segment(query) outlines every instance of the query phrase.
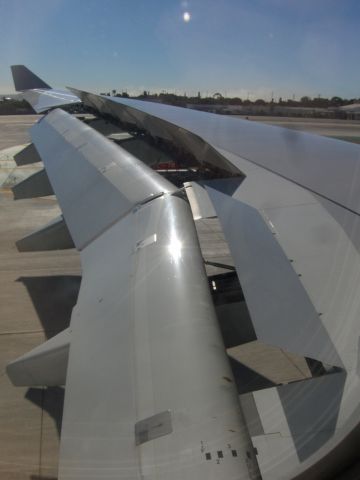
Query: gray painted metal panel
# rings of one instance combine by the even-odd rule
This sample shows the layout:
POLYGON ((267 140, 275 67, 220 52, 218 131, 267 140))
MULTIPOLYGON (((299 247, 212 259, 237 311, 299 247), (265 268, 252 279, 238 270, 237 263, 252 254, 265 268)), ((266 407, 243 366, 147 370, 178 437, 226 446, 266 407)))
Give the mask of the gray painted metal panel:
POLYGON ((157 194, 176 190, 173 185, 126 151, 67 113, 56 109, 31 129, 31 136, 42 159, 58 200, 75 245, 79 250, 128 212, 138 203, 157 194))
POLYGON ((32 143, 28 145, 22 150, 14 156, 15 163, 19 166, 26 165, 42 161, 34 145, 32 143))
POLYGON ((237 271, 257 337, 264 342, 274 346, 278 346, 290 352, 316 359, 331 365, 342 367, 343 365, 335 348, 296 272, 275 238, 272 232, 256 209, 208 187, 208 192, 220 220, 234 260, 237 271))
POLYGON ((163 436, 168 435, 173 432, 172 424, 171 411, 166 411, 154 415, 145 419, 138 421, 135 425, 135 442, 137 446, 141 444, 163 436))
POLYGON ((69 346, 71 339, 71 334, 70 329, 66 329, 52 338, 16 360, 7 365, 6 370, 9 377, 14 385, 19 386, 58 386, 65 385, 68 360, 69 346))
POLYGON ((62 216, 59 216, 40 229, 33 232, 15 243, 20 252, 55 250, 75 248, 75 246, 65 222, 62 216))
MULTIPOLYGON (((218 149, 224 149, 280 175, 349 209, 360 213, 360 190, 358 186, 360 182, 360 149, 358 145, 287 129, 229 117, 149 102, 121 98, 103 97, 73 89, 85 103, 99 110, 119 117, 124 109, 135 112, 142 122, 156 118, 168 123, 168 129, 174 131, 180 127, 198 136, 218 149)), ((235 156, 232 163, 240 168, 235 156)))
POLYGON ((248 471, 257 467, 246 456, 252 450, 247 431, 242 420, 235 387, 218 326, 189 205, 178 196, 166 195, 143 205, 123 218, 81 251, 83 278, 78 301, 71 319, 72 339, 70 350, 61 441, 59 479, 99 478, 173 480, 205 480, 258 478, 248 471), (172 412, 172 433, 137 446, 135 440, 136 422, 168 410, 172 412), (220 450, 224 458, 217 457, 220 450))
POLYGON ((12 187, 12 191, 14 195, 14 200, 22 199, 53 195, 54 193, 53 189, 50 183, 46 170, 42 169, 28 177, 24 180, 12 187))
POLYGON ((24 90, 40 88, 43 89, 52 89, 49 85, 28 69, 25 65, 12 65, 11 68, 14 83, 16 91, 20 91, 24 90))

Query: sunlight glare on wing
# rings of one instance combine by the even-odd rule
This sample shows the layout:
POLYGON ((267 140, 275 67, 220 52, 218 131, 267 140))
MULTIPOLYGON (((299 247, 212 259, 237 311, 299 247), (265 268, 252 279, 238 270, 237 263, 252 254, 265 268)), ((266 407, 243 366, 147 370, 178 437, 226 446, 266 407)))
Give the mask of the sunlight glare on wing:
POLYGON ((170 242, 168 246, 168 250, 172 258, 175 262, 176 263, 181 259, 182 255, 182 244, 176 236, 172 236, 170 242))

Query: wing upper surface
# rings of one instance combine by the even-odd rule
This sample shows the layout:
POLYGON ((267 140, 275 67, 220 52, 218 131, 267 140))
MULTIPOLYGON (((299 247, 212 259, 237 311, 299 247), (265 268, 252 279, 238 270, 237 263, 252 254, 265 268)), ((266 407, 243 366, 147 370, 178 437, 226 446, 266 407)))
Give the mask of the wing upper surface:
POLYGON ((165 195, 143 205, 120 220, 81 251, 83 274, 79 298, 71 320, 72 338, 69 357, 61 443, 59 479, 99 478, 138 479, 145 471, 147 478, 209 480, 255 478, 248 473, 250 463, 246 453, 251 450, 246 430, 239 416, 238 400, 220 335, 189 205, 184 199, 173 195, 165 195), (162 435, 152 430, 153 419, 165 411, 170 425, 162 435), (224 461, 216 465, 217 451, 223 452, 224 461), (229 445, 238 453, 232 455, 229 445), (210 454, 211 461, 207 461, 206 453, 210 454))
POLYGON ((139 160, 66 112, 55 109, 31 129, 32 140, 44 163, 46 171, 62 210, 64 217, 77 248, 81 249, 93 239, 130 210, 138 203, 159 193, 173 191, 175 187, 139 160))
POLYGON ((236 391, 218 327, 189 204, 184 198, 174 195, 176 188, 152 169, 81 122, 61 110, 54 110, 31 129, 31 138, 43 162, 73 240, 80 251, 83 273, 79 297, 71 319, 71 343, 69 351, 59 467, 59 479, 100 478, 138 479, 145 470, 150 478, 179 478, 217 479, 220 471, 221 478, 241 478, 249 475, 249 468, 257 469, 254 454, 251 463, 245 452, 251 451, 248 434, 239 413, 236 391), (226 459, 214 470, 215 454, 223 451, 226 459), (165 417, 167 424, 166 428, 158 430, 158 418, 165 417), (207 462, 204 448, 212 451, 213 462, 207 462), (232 454, 228 444, 238 453, 232 454))
POLYGON ((120 118, 125 113, 140 124, 144 124, 153 118, 163 120, 169 124, 169 129, 176 134, 176 129, 184 129, 197 135, 216 148, 235 154, 232 158, 233 165, 239 166, 236 156, 240 157, 269 170, 356 213, 360 213, 360 190, 357 186, 360 180, 360 149, 358 145, 296 131, 233 118, 226 116, 201 112, 189 109, 131 99, 104 97, 72 89, 85 103, 102 112, 120 118))
POLYGON ((72 104, 81 103, 81 100, 77 96, 66 90, 52 89, 45 90, 39 89, 33 89, 21 92, 23 97, 32 107, 37 113, 41 113, 53 108, 72 104))
MULTIPOLYGON (((153 478, 220 478, 204 456, 204 439, 207 450, 222 451, 222 439, 234 443, 243 454, 248 447, 246 433, 234 410, 234 388, 221 381, 232 376, 226 363, 188 204, 174 193, 173 186, 135 158, 62 111, 54 111, 33 128, 32 137, 58 199, 71 234, 81 254, 83 277, 79 300, 72 317, 72 343, 70 349, 59 478, 138 478, 141 474, 153 478), (165 413, 172 426, 162 438, 152 435, 151 424, 165 413), (236 423, 237 434, 223 427, 236 423), (138 442, 135 433, 140 431, 142 441, 138 442)), ((202 138, 246 175, 238 189, 225 195, 209 190, 217 213, 222 220, 257 333, 265 341, 317 358, 326 363, 342 366, 342 370, 304 383, 254 394, 262 431, 254 440, 264 472, 278 479, 286 472, 306 469, 336 438, 358 403, 356 372, 358 365, 359 260, 358 219, 360 194, 358 188, 359 146, 235 119, 140 101, 103 97, 82 92, 78 95, 99 111, 162 135, 181 146, 189 146, 205 158, 212 153, 187 132, 202 138), (277 439, 290 450, 286 467, 276 463, 277 439)), ((195 184, 192 188, 198 195, 199 217, 214 215, 205 190, 195 184)), ((227 465, 234 478, 248 472, 242 458, 235 469, 226 456, 219 469, 227 465)))

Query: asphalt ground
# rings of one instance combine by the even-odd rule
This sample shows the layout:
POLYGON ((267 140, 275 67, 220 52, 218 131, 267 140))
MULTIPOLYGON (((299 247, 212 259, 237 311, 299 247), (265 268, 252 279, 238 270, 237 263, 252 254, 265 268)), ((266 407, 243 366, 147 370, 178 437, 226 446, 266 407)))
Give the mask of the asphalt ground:
POLYGON ((28 133, 29 128, 42 116, 36 115, 17 115, 1 116, 0 114, 0 151, 6 148, 25 143, 30 142, 30 137, 28 133))
MULTIPOLYGON (((76 301, 81 275, 78 253, 74 250, 50 252, 18 253, 14 242, 43 225, 59 214, 59 208, 54 197, 14 201, 11 191, 7 189, 0 189, 0 396, 0 480, 52 480, 57 478, 57 471, 59 440, 64 392, 62 388, 31 388, 13 387, 5 372, 6 364, 40 344, 66 327, 70 319, 71 310, 76 301)), ((13 117, 0 117, 0 149, 26 143, 29 139, 27 130, 39 116, 15 116, 13 117)))
POLYGON ((332 119, 321 119, 290 117, 253 116, 234 116, 241 118, 262 123, 291 129, 334 138, 355 143, 360 143, 360 121, 332 119))

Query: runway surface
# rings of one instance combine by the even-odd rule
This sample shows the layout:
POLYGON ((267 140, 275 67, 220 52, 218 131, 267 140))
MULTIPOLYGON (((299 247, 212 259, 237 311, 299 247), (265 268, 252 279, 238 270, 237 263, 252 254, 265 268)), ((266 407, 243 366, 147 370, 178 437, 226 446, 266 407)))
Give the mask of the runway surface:
POLYGON ((6 148, 25 143, 31 141, 27 130, 42 116, 36 115, 17 115, 1 116, 0 114, 0 151, 6 148))
POLYGON ((266 124, 287 128, 294 130, 302 131, 314 134, 326 136, 342 140, 356 143, 360 143, 360 121, 332 119, 322 119, 290 117, 253 116, 246 117, 242 116, 234 116, 240 118, 246 118, 250 121, 254 121, 266 124))

